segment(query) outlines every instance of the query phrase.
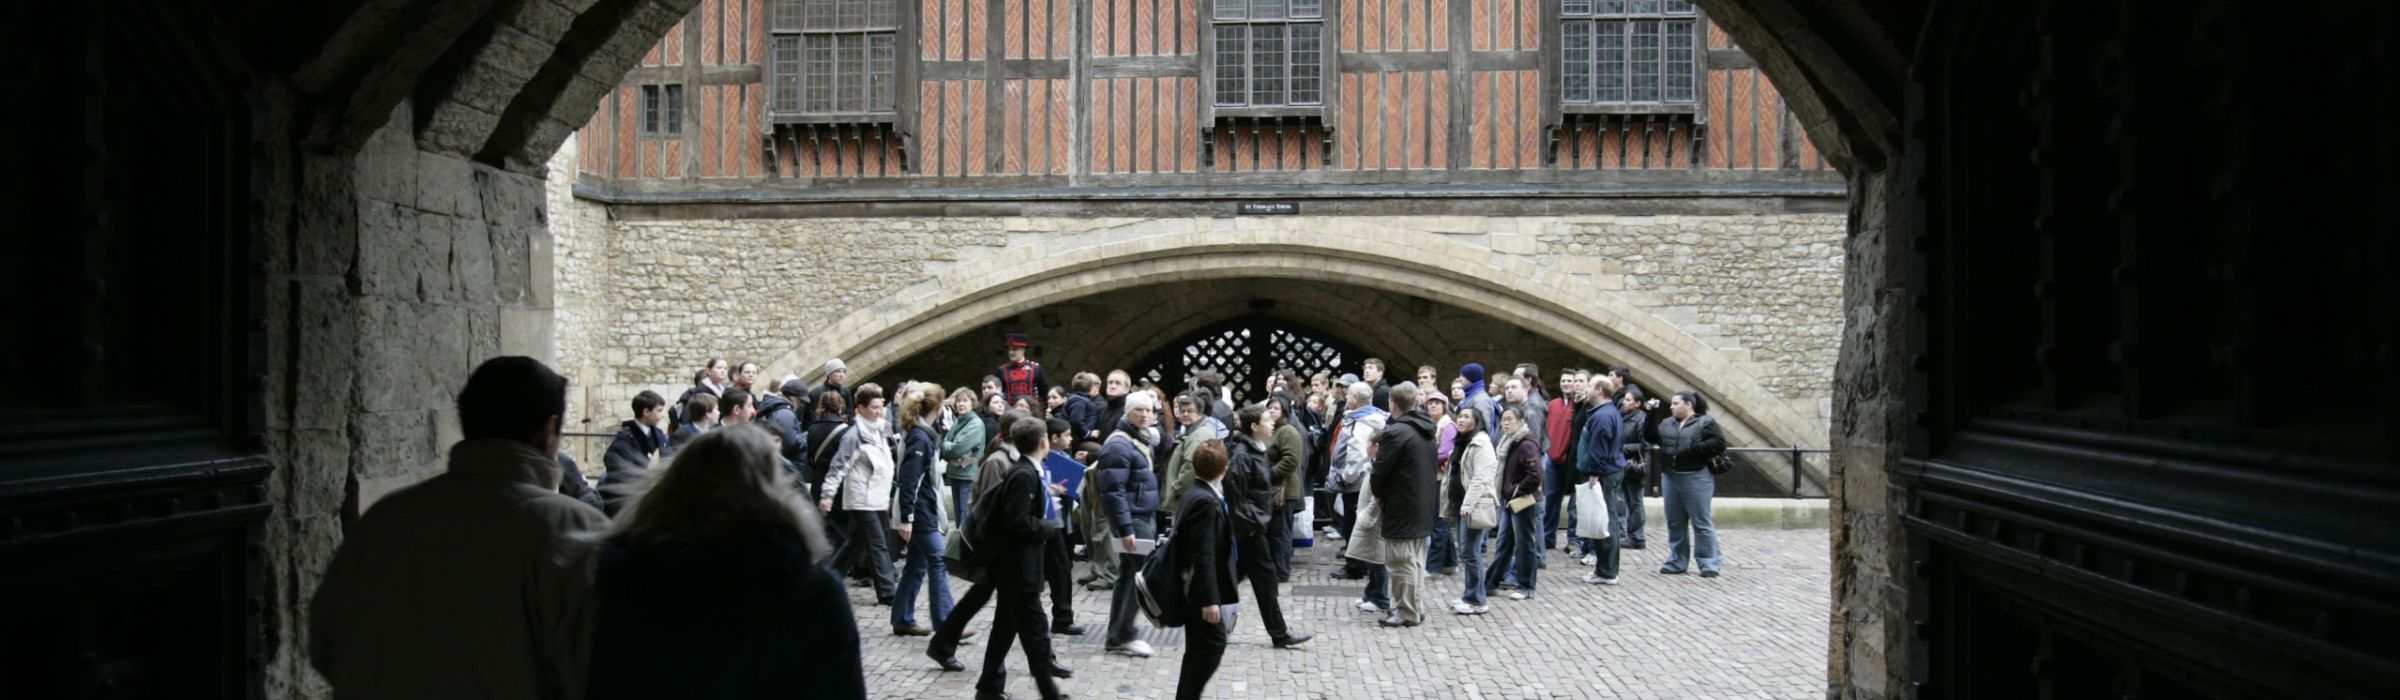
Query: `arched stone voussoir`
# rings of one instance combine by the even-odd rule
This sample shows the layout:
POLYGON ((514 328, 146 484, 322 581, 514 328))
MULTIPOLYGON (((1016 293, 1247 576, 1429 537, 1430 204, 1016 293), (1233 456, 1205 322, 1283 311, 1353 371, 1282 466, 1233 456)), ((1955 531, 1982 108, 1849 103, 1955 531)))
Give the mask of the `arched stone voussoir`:
POLYGON ((1254 277, 1299 279, 1357 286, 1422 297, 1509 322, 1589 356, 1644 368, 1651 385, 1697 388, 1715 399, 1718 417, 1735 440, 1750 444, 1811 445, 1824 439, 1822 425, 1765 390, 1753 372, 1622 297, 1571 276, 1512 277, 1495 273, 1487 248, 1462 242, 1451 236, 1349 223, 1340 231, 1295 228, 1177 233, 1109 240, 1080 247, 1056 240, 1038 257, 995 256, 960 265, 941 276, 935 292, 911 303, 884 302, 854 311, 784 355, 773 366, 814 366, 827 357, 842 357, 855 373, 870 374, 959 334, 976 330, 993 320, 1048 304, 1138 286, 1180 281, 1254 277), (1425 261, 1461 261, 1456 265, 1438 265, 1425 261))

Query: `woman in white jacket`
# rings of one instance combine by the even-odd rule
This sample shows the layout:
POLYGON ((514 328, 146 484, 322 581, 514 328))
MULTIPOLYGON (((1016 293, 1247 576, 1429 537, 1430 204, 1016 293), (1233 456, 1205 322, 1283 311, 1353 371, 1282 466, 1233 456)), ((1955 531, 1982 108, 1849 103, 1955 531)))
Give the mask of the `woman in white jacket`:
POLYGON ((1489 433, 1481 423, 1482 413, 1463 409, 1453 416, 1460 445, 1454 451, 1453 460, 1466 491, 1458 513, 1459 538, 1457 548, 1464 575, 1465 588, 1461 598, 1453 605, 1453 612, 1464 615, 1480 615, 1488 612, 1486 583, 1481 552, 1481 542, 1498 524, 1498 488, 1499 464, 1489 433))
POLYGON ((895 585, 889 546, 885 533, 888 528, 888 510, 895 472, 890 425, 885 419, 886 404, 880 386, 870 383, 859 386, 854 392, 856 404, 851 429, 844 432, 826 477, 818 505, 822 513, 837 514, 847 538, 831 562, 836 572, 847 572, 863 565, 880 605, 890 605, 895 585))

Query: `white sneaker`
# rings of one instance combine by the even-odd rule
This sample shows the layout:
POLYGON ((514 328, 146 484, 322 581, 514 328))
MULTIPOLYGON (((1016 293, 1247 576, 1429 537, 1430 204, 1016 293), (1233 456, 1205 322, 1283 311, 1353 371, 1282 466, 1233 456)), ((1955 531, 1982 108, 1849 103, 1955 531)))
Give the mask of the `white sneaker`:
POLYGON ((1508 599, 1516 601, 1528 600, 1531 596, 1521 590, 1516 591, 1512 591, 1507 594, 1508 599))
POLYGON ((1154 655, 1154 650, 1146 641, 1138 639, 1119 647, 1111 647, 1106 651, 1136 658, 1148 658, 1154 655))
POLYGON ((1452 611, 1456 614, 1463 615, 1477 614, 1475 611, 1475 606, 1470 605, 1461 601, 1454 601, 1451 606, 1452 611))
POLYGON ((1588 584, 1609 585, 1616 585, 1619 583, 1617 578, 1612 577, 1604 578, 1594 574, 1587 573, 1583 576, 1582 581, 1588 584))
POLYGON ((1475 605, 1469 607, 1464 614, 1473 615, 1483 615, 1489 612, 1489 605, 1475 605))
POLYGON ((1340 541, 1344 539, 1339 532, 1328 528, 1324 533, 1323 538, 1333 541, 1340 541))
POLYGON ((1597 562, 1597 557, 1593 554, 1587 554, 1580 559, 1583 566, 1594 566, 1597 562))
POLYGON ((1384 610, 1381 606, 1371 601, 1360 600, 1355 605, 1356 609, 1362 612, 1374 613, 1383 612, 1384 610))

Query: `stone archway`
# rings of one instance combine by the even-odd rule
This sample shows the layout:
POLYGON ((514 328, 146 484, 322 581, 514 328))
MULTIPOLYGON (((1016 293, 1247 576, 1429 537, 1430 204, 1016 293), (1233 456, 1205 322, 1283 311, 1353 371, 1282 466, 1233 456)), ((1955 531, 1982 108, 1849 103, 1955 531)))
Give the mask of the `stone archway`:
POLYGON ((1068 239, 1001 252, 970 262, 846 315, 775 361, 771 366, 809 366, 829 357, 842 357, 854 373, 866 375, 959 334, 1049 302, 1166 282, 1252 277, 1316 280, 1416 295, 1497 318, 1542 335, 1584 355, 1646 368, 1657 386, 1693 387, 1717 398, 1717 412, 1734 439, 1750 444, 1812 444, 1821 436, 1819 424, 1791 402, 1766 394, 1751 371, 1665 320, 1583 278, 1434 233, 1303 217, 1269 222, 1243 218, 1228 230, 1168 230, 1152 223, 1099 230, 1068 239), (1435 265, 1427 260, 1460 261, 1459 265, 1435 265))

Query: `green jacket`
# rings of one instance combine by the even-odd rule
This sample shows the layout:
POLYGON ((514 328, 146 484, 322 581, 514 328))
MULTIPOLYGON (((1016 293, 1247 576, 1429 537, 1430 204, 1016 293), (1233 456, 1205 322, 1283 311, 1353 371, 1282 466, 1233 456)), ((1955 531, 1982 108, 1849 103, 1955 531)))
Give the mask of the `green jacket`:
POLYGON ((943 475, 947 481, 972 482, 977 478, 986 443, 982 421, 972 414, 954 420, 954 425, 942 440, 939 451, 946 466, 943 475))
POLYGON ((1222 425, 1212 417, 1203 419, 1178 441, 1168 463, 1164 480, 1172 489, 1161 493, 1183 494, 1196 483, 1196 475, 1191 467, 1191 456, 1199 445, 1209 441, 1222 440, 1223 434, 1218 428, 1222 425))
POLYGON ((1268 453, 1273 474, 1283 484, 1285 504, 1306 498, 1303 450, 1304 439, 1296 426, 1286 423, 1274 432, 1268 453))

